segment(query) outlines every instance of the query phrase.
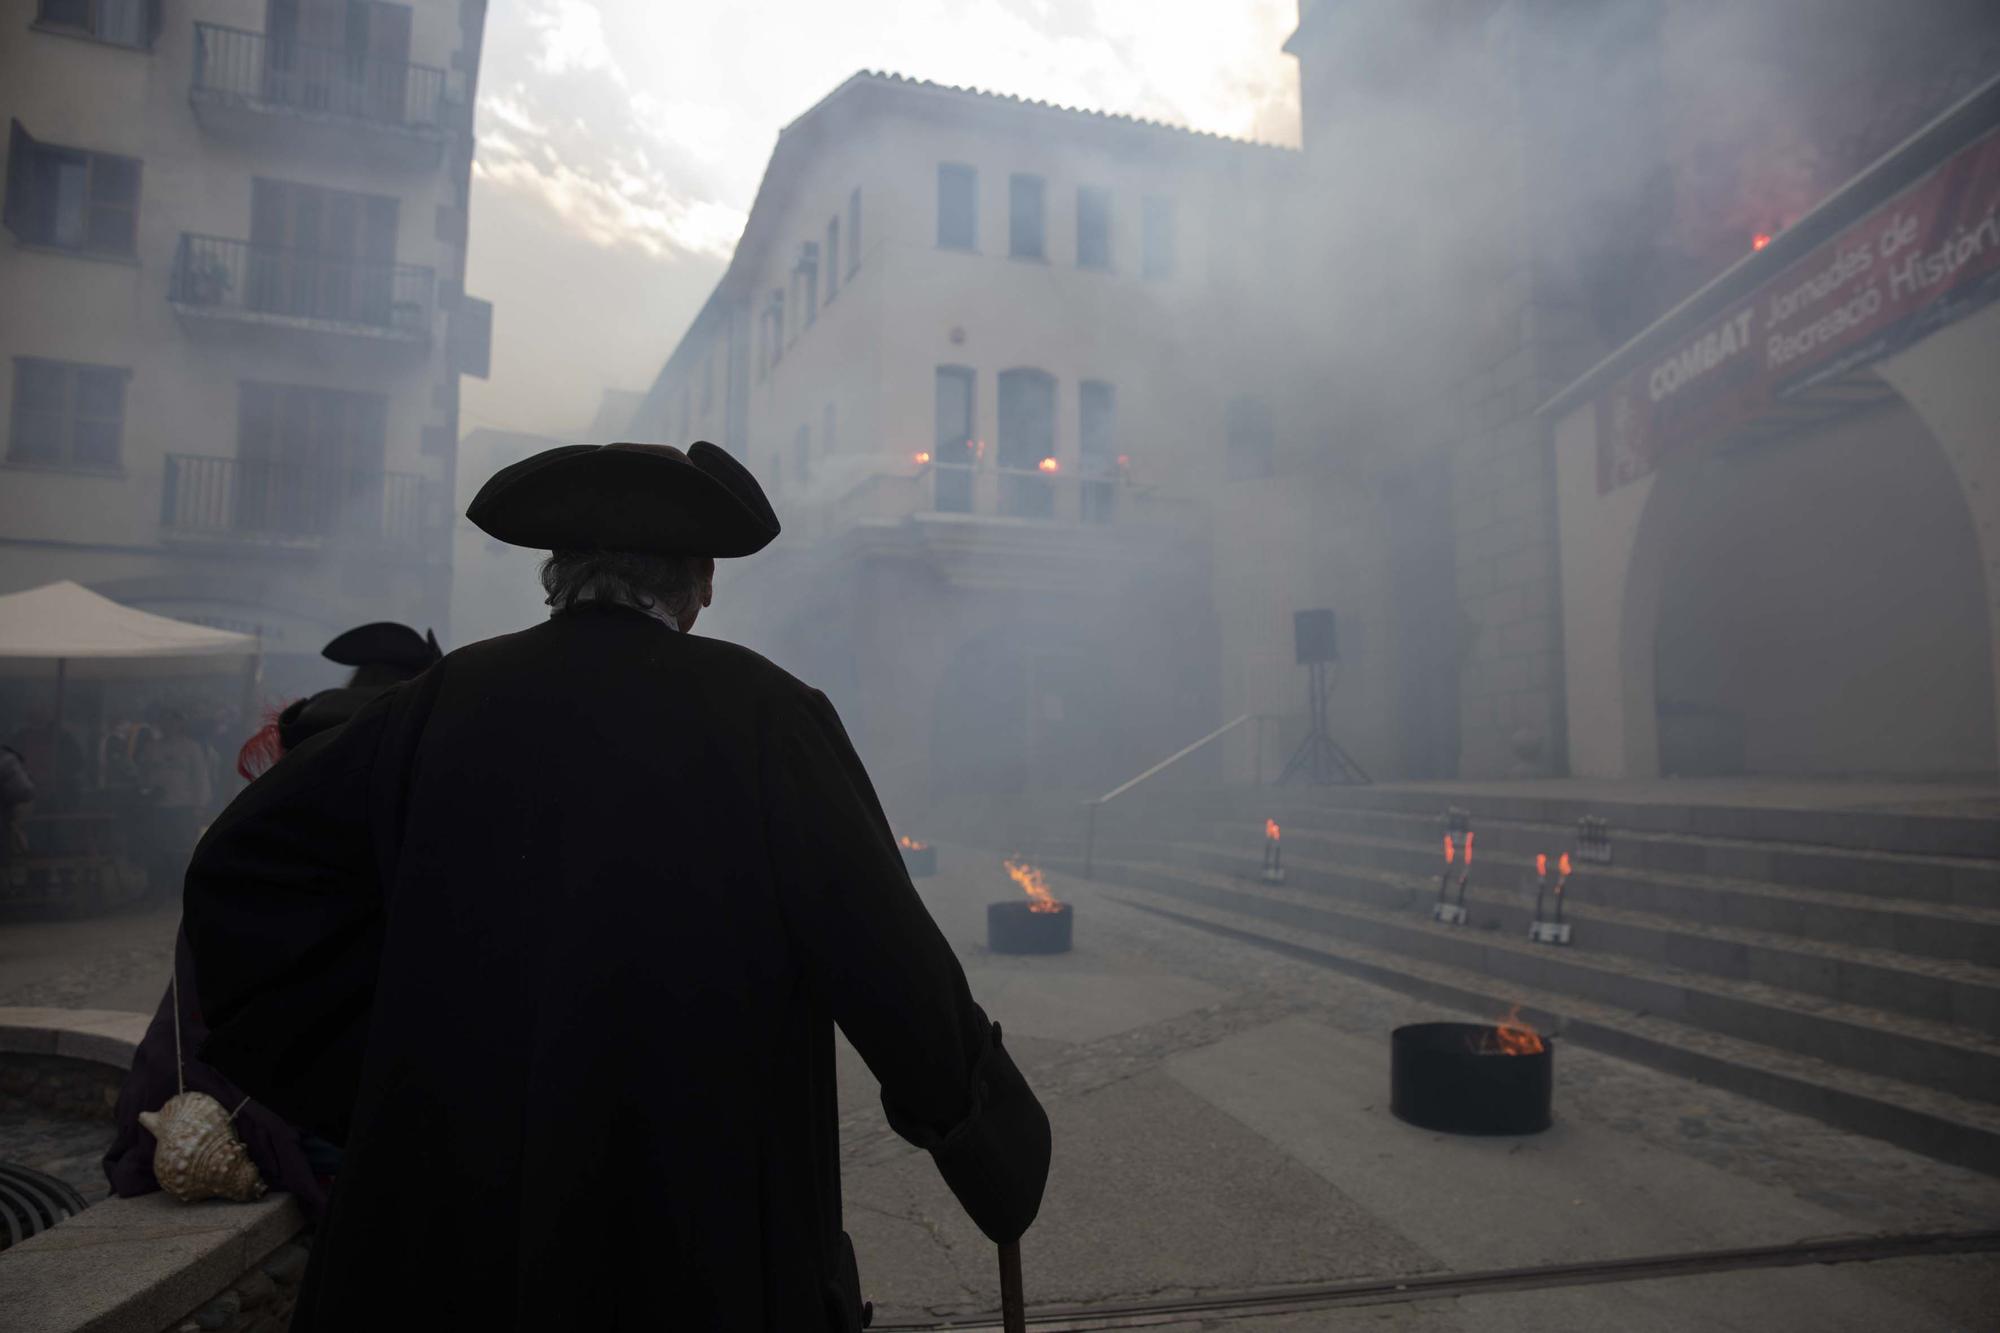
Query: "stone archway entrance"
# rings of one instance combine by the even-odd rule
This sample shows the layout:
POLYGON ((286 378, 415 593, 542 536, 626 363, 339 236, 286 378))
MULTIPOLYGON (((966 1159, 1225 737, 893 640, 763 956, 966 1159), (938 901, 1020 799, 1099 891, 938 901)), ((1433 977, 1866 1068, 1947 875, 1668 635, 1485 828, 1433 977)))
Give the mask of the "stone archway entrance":
POLYGON ((1636 632, 1627 642, 1627 689, 1650 677, 1658 772, 1663 776, 1892 774, 1935 776, 1991 772, 1995 765, 1994 684, 1980 547, 1958 478, 1924 424, 1901 403, 1784 441, 1688 460, 1649 495, 1625 600, 1636 632))

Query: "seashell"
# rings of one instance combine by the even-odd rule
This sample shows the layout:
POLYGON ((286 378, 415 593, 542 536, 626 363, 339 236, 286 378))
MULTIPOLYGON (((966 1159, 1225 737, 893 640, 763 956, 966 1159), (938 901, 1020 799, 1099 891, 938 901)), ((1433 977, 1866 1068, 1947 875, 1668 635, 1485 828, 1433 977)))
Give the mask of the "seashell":
POLYGON ((219 1197, 239 1201, 256 1200, 267 1188, 232 1124, 230 1114, 215 1098, 200 1092, 184 1092, 169 1099, 158 1112, 142 1112, 137 1119, 157 1139, 152 1167, 163 1190, 185 1203, 219 1197))

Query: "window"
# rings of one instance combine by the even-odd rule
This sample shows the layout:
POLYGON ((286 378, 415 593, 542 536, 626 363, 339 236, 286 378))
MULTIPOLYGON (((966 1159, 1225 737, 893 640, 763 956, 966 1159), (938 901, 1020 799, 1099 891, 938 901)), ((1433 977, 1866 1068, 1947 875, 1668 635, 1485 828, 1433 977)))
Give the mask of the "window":
POLYGON ((92 469, 111 469, 119 466, 126 383, 131 373, 126 369, 20 357, 14 360, 14 386, 8 462, 92 469))
POLYGON ((69 30, 107 43, 137 48, 150 48, 159 31, 161 20, 160 0, 39 0, 36 21, 38 25, 69 30))
POLYGON ((809 426, 801 424, 797 429, 793 443, 793 464, 795 478, 802 488, 809 480, 811 473, 810 433, 809 426))
POLYGON ((1230 480, 1252 479, 1272 476, 1275 468, 1275 433, 1269 408, 1260 399, 1239 395, 1225 405, 1225 477, 1230 480))
POLYGON ((973 416, 974 370, 962 366, 939 366, 935 374, 935 425, 933 459, 935 467, 935 508, 941 512, 970 512, 972 505, 973 465, 976 459, 973 416))
POLYGON ((1143 251, 1142 272, 1145 277, 1164 277, 1174 271, 1176 246, 1174 205, 1172 199, 1150 195, 1143 201, 1143 251))
POLYGON ((1115 480, 1118 470, 1115 434, 1115 390, 1111 384, 1099 381, 1083 381, 1079 387, 1079 472, 1081 479, 1081 516, 1084 521, 1107 521, 1111 516, 1116 493, 1115 480))
POLYGON ((1077 262, 1079 267, 1106 270, 1112 268, 1111 195, 1107 188, 1083 186, 1078 192, 1077 231, 1077 262))
POLYGON ((1044 227, 1044 182, 1042 177, 1016 174, 1009 177, 1009 257, 1042 259, 1046 257, 1044 227))
POLYGON ((800 297, 804 327, 810 327, 816 323, 819 303, 818 271, 819 261, 819 246, 813 242, 805 242, 794 273, 800 286, 800 297))
POLYGON ((1043 474, 1054 470, 1055 446, 1055 379, 1039 369, 1015 369, 1000 373, 998 389, 998 466, 1001 470, 1001 506, 1004 513, 1047 518, 1054 513, 1053 478, 1043 474))
POLYGON ((252 180, 250 243, 248 255, 246 304, 257 311, 385 327, 410 321, 413 312, 399 306, 412 294, 398 290, 395 259, 400 201, 394 196, 356 193, 290 181, 257 177, 252 180))
POLYGON ((825 288, 824 301, 830 304, 836 296, 838 289, 839 259, 839 220, 835 217, 827 223, 825 246, 825 288))
POLYGON ((228 525, 238 531, 290 536, 362 536, 382 532, 392 504, 402 499, 388 490, 385 462, 387 397, 294 384, 245 382, 240 385, 238 446, 228 525))
POLYGON ((830 402, 824 406, 821 452, 828 455, 834 453, 836 437, 836 412, 834 404, 830 402))
POLYGON ((24 242, 82 252, 130 256, 135 250, 140 164, 134 159, 40 143, 17 120, 11 125, 4 218, 6 227, 24 242))
POLYGON ((975 170, 970 166, 948 163, 939 165, 937 192, 937 245, 942 248, 973 250, 977 249, 976 207, 977 179, 975 170))
POLYGON ((861 192, 856 186, 851 192, 848 207, 847 243, 849 255, 847 275, 850 279, 861 263, 861 192))

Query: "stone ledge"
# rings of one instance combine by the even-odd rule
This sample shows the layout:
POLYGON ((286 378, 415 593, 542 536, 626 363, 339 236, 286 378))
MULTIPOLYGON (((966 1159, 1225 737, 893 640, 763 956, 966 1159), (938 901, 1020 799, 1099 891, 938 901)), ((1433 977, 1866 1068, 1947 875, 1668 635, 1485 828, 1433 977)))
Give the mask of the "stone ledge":
POLYGON ((0 1253, 0 1292, 4 1290, 8 1333, 159 1333, 239 1280, 254 1265, 303 1230, 306 1219, 290 1194, 273 1194, 253 1203, 211 1202, 187 1205, 155 1192, 138 1198, 111 1198, 0 1253))
POLYGON ((151 1021, 150 1016, 126 1011, 52 1008, 0 1007, 0 1053, 56 1055, 129 1069, 134 1054, 151 1021))

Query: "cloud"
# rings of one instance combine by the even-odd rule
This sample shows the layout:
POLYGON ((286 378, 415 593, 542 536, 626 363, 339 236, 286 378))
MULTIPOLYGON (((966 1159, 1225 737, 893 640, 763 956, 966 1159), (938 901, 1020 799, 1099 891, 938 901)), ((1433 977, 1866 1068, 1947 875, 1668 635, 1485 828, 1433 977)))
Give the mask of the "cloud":
POLYGON ((527 17, 527 26, 540 38, 540 50, 534 58, 534 67, 543 74, 558 75, 571 71, 609 70, 615 77, 617 71, 605 39, 602 14, 596 5, 584 0, 554 0, 531 8, 527 17))

